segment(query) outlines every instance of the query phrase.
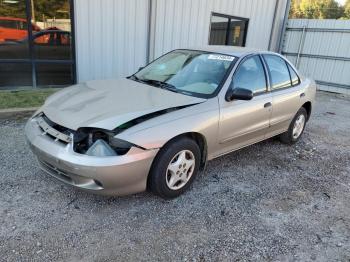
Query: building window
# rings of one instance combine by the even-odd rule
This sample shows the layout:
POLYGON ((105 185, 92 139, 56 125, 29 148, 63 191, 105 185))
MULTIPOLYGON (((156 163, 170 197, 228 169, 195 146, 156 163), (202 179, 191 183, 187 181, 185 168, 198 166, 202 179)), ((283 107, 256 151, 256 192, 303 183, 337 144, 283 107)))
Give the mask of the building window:
POLYGON ((241 46, 245 46, 247 32, 249 19, 220 14, 216 13, 212 13, 211 19, 210 32, 209 45, 220 45, 241 46))
POLYGON ((49 1, 29 0, 18 0, 14 1, 0 1, 1 16, 0 19, 0 89, 4 89, 22 86, 51 86, 70 85, 76 82, 75 71, 74 29, 72 25, 73 5, 73 0, 53 0, 49 1))

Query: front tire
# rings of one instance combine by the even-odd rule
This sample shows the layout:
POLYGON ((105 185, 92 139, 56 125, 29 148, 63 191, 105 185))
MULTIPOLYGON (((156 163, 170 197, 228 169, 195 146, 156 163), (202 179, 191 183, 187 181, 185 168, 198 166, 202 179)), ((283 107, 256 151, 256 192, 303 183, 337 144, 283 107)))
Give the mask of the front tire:
POLYGON ((182 137, 172 141, 163 147, 155 158, 150 171, 148 184, 151 191, 157 195, 165 199, 171 199, 177 197, 186 191, 190 187, 198 172, 199 171, 201 156, 200 150, 198 144, 192 139, 186 137, 182 137))
POLYGON ((280 139, 283 143, 288 144, 293 144, 295 143, 299 140, 302 135, 304 131, 307 119, 307 112, 305 108, 301 107, 293 119, 287 131, 287 132, 284 133, 280 135, 280 139))

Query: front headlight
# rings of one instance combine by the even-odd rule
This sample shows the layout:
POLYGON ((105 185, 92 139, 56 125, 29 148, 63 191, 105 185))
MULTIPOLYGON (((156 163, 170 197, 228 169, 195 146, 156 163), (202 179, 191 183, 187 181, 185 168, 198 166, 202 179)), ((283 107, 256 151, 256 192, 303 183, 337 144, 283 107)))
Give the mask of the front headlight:
POLYGON ((115 134, 113 132, 106 130, 90 128, 81 128, 73 135, 74 147, 75 152, 92 156, 97 156, 102 157, 109 156, 124 155, 135 145, 131 143, 114 137, 115 134))
POLYGON ((95 141, 91 147, 86 151, 86 155, 100 157, 112 156, 116 156, 117 155, 115 151, 103 140, 102 139, 98 139, 96 142, 95 141))
POLYGON ((112 148, 121 149, 129 149, 134 145, 128 142, 114 137, 110 137, 109 144, 112 148))

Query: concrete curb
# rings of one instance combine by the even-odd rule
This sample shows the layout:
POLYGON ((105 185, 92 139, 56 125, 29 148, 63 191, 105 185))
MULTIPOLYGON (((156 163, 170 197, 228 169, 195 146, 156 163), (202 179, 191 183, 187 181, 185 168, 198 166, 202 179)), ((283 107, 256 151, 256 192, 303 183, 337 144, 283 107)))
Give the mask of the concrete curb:
POLYGON ((27 108, 14 108, 4 109, 0 109, 0 119, 11 119, 15 118, 28 117, 32 115, 39 107, 31 107, 27 108))

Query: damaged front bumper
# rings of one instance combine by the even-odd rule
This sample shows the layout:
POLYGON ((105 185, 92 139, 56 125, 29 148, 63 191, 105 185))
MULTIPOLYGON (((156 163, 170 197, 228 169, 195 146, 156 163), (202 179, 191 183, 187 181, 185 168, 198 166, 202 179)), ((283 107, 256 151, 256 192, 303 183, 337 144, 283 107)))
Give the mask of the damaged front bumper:
POLYGON ((38 159, 41 168, 52 176, 65 183, 86 191, 106 195, 126 195, 141 192, 146 190, 148 174, 153 160, 159 149, 144 150, 133 146, 127 154, 118 156, 97 157, 76 153, 73 149, 73 142, 65 143, 53 138, 45 133, 39 125, 35 118, 29 120, 26 125, 25 130, 26 138, 31 149, 38 159))

